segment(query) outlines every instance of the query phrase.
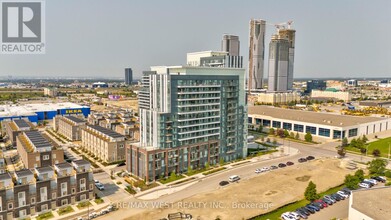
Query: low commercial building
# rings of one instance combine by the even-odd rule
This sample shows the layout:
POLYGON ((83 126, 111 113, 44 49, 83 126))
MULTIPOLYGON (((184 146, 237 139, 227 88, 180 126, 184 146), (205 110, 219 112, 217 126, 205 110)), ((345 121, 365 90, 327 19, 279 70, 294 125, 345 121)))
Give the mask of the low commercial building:
POLYGON ((33 124, 28 121, 28 119, 14 119, 16 120, 11 120, 3 121, 2 124, 3 128, 4 128, 7 135, 13 146, 16 146, 16 138, 21 132, 25 131, 29 131, 34 129, 35 127, 33 124))
POLYGON ((27 218, 67 205, 82 201, 86 201, 94 198, 94 185, 93 174, 89 162, 82 160, 72 161, 72 164, 66 163, 57 164, 52 167, 50 166, 23 170, 12 173, 8 173, 0 174, 0 219, 9 220, 16 219, 27 218))
POLYGON ((125 146, 127 142, 125 136, 109 129, 100 126, 94 125, 87 125, 82 131, 82 137, 81 139, 82 143, 81 147, 91 153, 96 157, 107 163, 111 163, 125 160, 125 146))
POLYGON ((72 141, 76 141, 81 140, 81 130, 86 127, 86 122, 83 118, 72 116, 56 116, 54 119, 54 128, 58 133, 63 135, 67 138, 72 141))
POLYGON ((298 93, 292 92, 274 92, 272 93, 259 93, 257 99, 258 103, 263 104, 269 104, 273 105, 278 104, 286 104, 292 102, 296 102, 300 101, 300 96, 298 93))
POLYGON ((352 191, 352 193, 349 199, 349 211, 348 220, 387 220, 391 219, 391 211, 390 207, 391 201, 391 187, 382 187, 378 188, 366 189, 352 191))
POLYGON ((28 118, 29 121, 33 123, 37 123, 38 121, 49 120, 53 119, 56 115, 82 115, 86 118, 90 113, 90 107, 84 106, 69 102, 64 102, 60 103, 46 103, 40 104, 8 105, 0 105, 0 121, 7 120, 17 119, 28 118))
POLYGON ((310 133, 315 136, 332 139, 341 139, 345 137, 350 138, 379 132, 391 129, 391 118, 371 117, 366 117, 341 115, 326 113, 313 112, 298 110, 286 109, 267 106, 254 106, 248 108, 248 123, 250 124, 261 125, 268 128, 283 129, 290 131, 301 133, 310 133))
POLYGON ((359 104, 360 106, 373 107, 382 107, 387 108, 391 107, 391 101, 360 101, 359 104))
POLYGON ((53 146, 39 131, 26 131, 19 134, 16 139, 17 143, 17 150, 19 155, 23 162, 25 167, 29 169, 31 168, 49 166, 60 163, 64 162, 64 153, 62 149, 58 149, 53 146))
POLYGON ((311 94, 311 98, 325 98, 338 100, 349 101, 351 100, 351 94, 348 92, 344 92, 336 90, 328 89, 324 91, 316 90, 312 90, 311 94))

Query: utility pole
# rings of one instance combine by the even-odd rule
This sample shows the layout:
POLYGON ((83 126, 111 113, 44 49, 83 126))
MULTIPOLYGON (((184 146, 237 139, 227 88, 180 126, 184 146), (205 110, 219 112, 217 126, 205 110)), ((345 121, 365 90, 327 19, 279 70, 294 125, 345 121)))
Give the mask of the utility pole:
POLYGON ((390 142, 388 143, 389 145, 388 158, 388 162, 390 162, 390 148, 391 150, 390 146, 391 148, 390 142))

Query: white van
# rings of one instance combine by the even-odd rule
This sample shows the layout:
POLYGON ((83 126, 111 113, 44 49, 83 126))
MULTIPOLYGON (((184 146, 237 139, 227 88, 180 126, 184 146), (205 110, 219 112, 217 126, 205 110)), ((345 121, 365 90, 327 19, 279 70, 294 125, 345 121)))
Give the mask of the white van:
POLYGON ((229 177, 229 181, 232 182, 234 182, 240 180, 240 177, 237 175, 233 175, 229 177))

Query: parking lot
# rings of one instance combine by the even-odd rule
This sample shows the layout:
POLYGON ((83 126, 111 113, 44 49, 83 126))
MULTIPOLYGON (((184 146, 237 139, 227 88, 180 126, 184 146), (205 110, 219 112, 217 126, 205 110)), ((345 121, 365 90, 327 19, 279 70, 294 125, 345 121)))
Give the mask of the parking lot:
POLYGON ((102 172, 94 174, 94 179, 99 181, 104 185, 105 189, 102 191, 100 191, 94 187, 96 192, 99 197, 103 197, 108 199, 112 202, 116 201, 114 202, 120 201, 131 196, 131 195, 127 193, 127 192, 120 188, 111 180, 110 175, 105 172, 102 172))

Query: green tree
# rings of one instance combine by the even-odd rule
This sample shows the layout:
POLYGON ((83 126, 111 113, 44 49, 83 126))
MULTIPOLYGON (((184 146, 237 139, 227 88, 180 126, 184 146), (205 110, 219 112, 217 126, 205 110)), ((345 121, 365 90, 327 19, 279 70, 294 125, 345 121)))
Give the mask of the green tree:
POLYGON ((364 144, 368 142, 368 138, 364 135, 363 134, 362 140, 364 143, 364 144))
POLYGON ((189 166, 187 171, 188 175, 191 175, 193 172, 193 168, 192 170, 191 166, 189 166))
POLYGON ((282 132, 284 132, 284 137, 289 137, 289 133, 286 129, 282 132))
POLYGON ((350 143, 350 146, 353 147, 357 147, 357 140, 354 138, 353 138, 350 143))
POLYGON ((342 146, 338 146, 338 148, 337 152, 339 156, 344 157, 346 155, 346 151, 344 147, 342 146))
POLYGON ((298 132, 296 132, 295 138, 297 141, 300 137, 298 132))
POLYGON ((223 166, 224 164, 224 159, 222 158, 220 158, 219 162, 220 166, 223 166))
POLYGON ((270 128, 269 131, 269 132, 270 135, 274 135, 275 133, 275 132, 274 128, 270 128))
POLYGON ((258 130, 258 132, 262 133, 263 131, 263 125, 259 125, 258 130))
POLYGON ((381 153, 379 149, 374 149, 372 152, 373 156, 378 157, 382 154, 381 153))
POLYGON ((385 168, 387 164, 387 161, 382 159, 375 159, 370 162, 368 169, 371 175, 372 174, 383 175, 385 171, 385 168))
POLYGON ((354 175, 355 176, 359 179, 360 182, 364 180, 364 171, 361 169, 360 169, 356 171, 354 175))
POLYGON ((173 170, 173 173, 172 171, 169 178, 171 179, 175 179, 176 178, 176 174, 173 170))
POLYGON ((309 132, 307 132, 305 136, 305 141, 308 142, 312 142, 312 134, 309 132))
POLYGON ((342 141, 342 147, 344 147, 348 146, 349 142, 348 144, 348 140, 345 136, 342 141))
POLYGON ((278 136, 281 138, 284 138, 285 137, 285 133, 283 129, 277 129, 276 134, 278 136))
POLYGON ((359 178, 357 176, 348 174, 348 175, 345 176, 344 184, 345 184, 347 188, 352 189, 357 189, 360 182, 359 178))
POLYGON ((205 169, 208 170, 210 169, 210 164, 207 162, 205 165, 205 169))
POLYGON ((319 199, 320 196, 317 194, 316 185, 317 184, 315 184, 311 181, 310 181, 306 189, 304 194, 305 198, 309 201, 313 201, 317 199, 319 199))
POLYGON ((290 138, 294 139, 295 137, 295 136, 294 132, 290 132, 290 138))

